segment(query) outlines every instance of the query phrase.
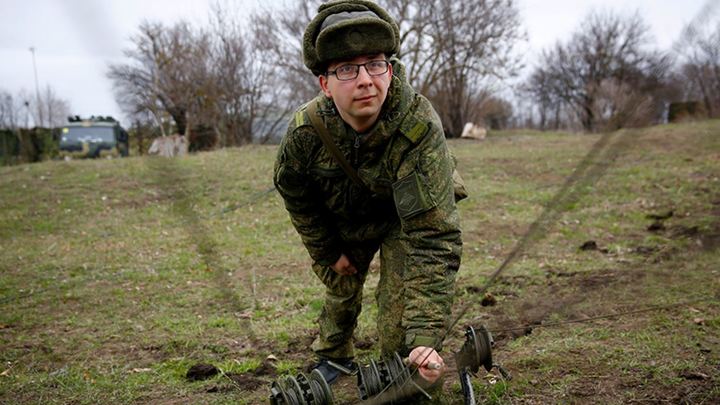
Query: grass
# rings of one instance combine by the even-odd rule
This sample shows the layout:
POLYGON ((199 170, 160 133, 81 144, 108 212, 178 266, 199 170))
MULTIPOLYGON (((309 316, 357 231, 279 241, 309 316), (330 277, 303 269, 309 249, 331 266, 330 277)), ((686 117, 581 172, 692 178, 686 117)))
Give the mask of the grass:
MULTIPOLYGON (((310 262, 277 194, 269 191, 275 146, 254 146, 193 155, 175 160, 141 157, 111 160, 59 161, 0 168, 0 403, 264 403, 276 376, 301 372, 313 359, 308 346, 318 330, 314 321, 321 311, 323 288, 309 269, 310 262), (224 372, 206 381, 188 382, 184 374, 195 363, 211 363, 224 372)), ((450 141, 472 197, 460 204, 465 246, 455 311, 466 310, 445 345, 448 355, 460 348, 463 325, 485 323, 496 337, 495 358, 515 376, 504 382, 495 372, 474 378, 475 392, 483 403, 615 403, 659 401, 709 403, 720 401, 720 307, 718 303, 720 214, 720 121, 709 121, 608 134, 591 160, 585 157, 602 136, 559 133, 493 133, 486 142, 450 141), (499 303, 483 308, 476 292, 539 218, 537 229, 516 259, 489 288, 499 303), (585 170, 561 200, 553 200, 578 165, 585 170), (648 215, 671 211, 659 231, 650 232, 648 215), (600 250, 580 251, 579 247, 592 239, 600 250), (579 323, 564 323, 611 314, 620 316, 579 323), (627 315, 621 314, 654 306, 666 308, 627 315)), ((366 300, 355 339, 367 344, 357 354, 361 363, 377 357, 374 294, 378 274, 372 273, 366 286, 366 300)), ((454 371, 435 400, 447 404, 463 403, 454 371)), ((357 402, 353 380, 343 379, 333 387, 339 403, 357 402)))

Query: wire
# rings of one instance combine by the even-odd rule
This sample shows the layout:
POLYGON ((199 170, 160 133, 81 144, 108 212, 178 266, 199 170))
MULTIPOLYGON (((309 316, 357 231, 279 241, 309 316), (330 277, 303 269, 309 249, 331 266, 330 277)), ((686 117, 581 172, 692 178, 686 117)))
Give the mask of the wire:
MULTIPOLYGON (((624 131, 606 132, 596 141, 588 152, 539 216, 530 226, 528 230, 518 242, 502 263, 490 276, 479 290, 479 294, 484 293, 502 272, 507 269, 522 252, 540 239, 551 225, 555 224, 560 215, 587 193, 588 186, 595 183, 606 171, 618 156, 621 150, 625 150, 631 139, 636 141, 639 137, 631 138, 623 135, 624 131), (618 136, 622 142, 611 142, 618 136)), ((459 312, 450 324, 436 340, 432 347, 434 349, 440 346, 471 306, 473 302, 468 302, 459 312)), ((378 398, 397 382, 393 380, 374 398, 378 398)), ((433 351, 429 351, 420 362, 421 364, 431 355, 433 351)), ((411 371, 411 376, 418 372, 417 368, 411 371)))
POLYGON ((264 196, 271 193, 277 189, 273 186, 265 190, 258 192, 249 197, 245 202, 240 203, 228 206, 222 209, 217 215, 224 215, 226 214, 247 206, 253 205, 259 201, 264 196))

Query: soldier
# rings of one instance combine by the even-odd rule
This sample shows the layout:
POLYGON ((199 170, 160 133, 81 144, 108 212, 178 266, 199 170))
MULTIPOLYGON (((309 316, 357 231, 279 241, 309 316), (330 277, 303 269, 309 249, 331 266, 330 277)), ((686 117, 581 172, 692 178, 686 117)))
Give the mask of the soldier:
POLYGON ((453 302, 455 277, 460 264, 462 245, 453 181, 454 163, 447 147, 440 119, 427 99, 413 90, 407 81, 403 64, 393 56, 399 49, 399 27, 385 10, 372 1, 337 0, 323 4, 307 27, 303 39, 303 56, 306 67, 318 77, 321 94, 298 109, 280 146, 274 170, 274 181, 293 223, 313 261, 313 270, 326 287, 325 302, 319 320, 320 334, 311 347, 320 359, 316 368, 332 383, 340 373, 327 360, 350 368, 355 367, 352 339, 361 308, 363 287, 371 260, 379 250, 380 276, 377 291, 379 345, 384 356, 397 352, 408 355, 418 368, 421 376, 432 384, 443 372, 429 363, 445 364, 439 353, 453 302), (326 145, 323 136, 332 143, 326 145))

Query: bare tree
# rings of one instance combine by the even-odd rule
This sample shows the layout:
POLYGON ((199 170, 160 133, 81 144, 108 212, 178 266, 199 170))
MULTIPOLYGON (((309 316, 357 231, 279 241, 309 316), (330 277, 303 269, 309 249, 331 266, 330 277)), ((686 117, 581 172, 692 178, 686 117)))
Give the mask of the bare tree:
POLYGON ((167 28, 159 23, 144 22, 140 27, 140 33, 133 38, 133 44, 125 53, 131 62, 111 66, 108 75, 114 82, 117 97, 125 112, 141 122, 145 122, 143 114, 153 116, 165 135, 164 125, 166 113, 172 117, 178 132, 188 134, 190 150, 206 149, 216 146, 238 146, 257 140, 263 140, 278 132, 279 121, 284 121, 290 109, 286 94, 287 88, 274 79, 276 75, 274 60, 268 57, 266 50, 259 47, 264 31, 255 27, 248 28, 246 20, 234 9, 226 4, 216 3, 212 8, 209 24, 203 29, 194 28, 184 21, 167 28))
POLYGON ((160 23, 145 22, 141 23, 139 33, 132 40, 134 47, 125 50, 125 56, 130 59, 130 63, 110 65, 108 76, 113 82, 118 100, 125 111, 131 115, 146 111, 151 112, 162 125, 162 110, 171 116, 177 127, 178 132, 185 134, 189 115, 199 116, 209 94, 203 87, 207 83, 208 57, 210 45, 207 33, 201 30, 196 31, 186 22, 182 21, 171 27, 166 27, 160 23))
POLYGON ((316 13, 318 6, 324 2, 320 0, 297 0, 288 7, 279 10, 267 8, 255 14, 251 20, 257 42, 257 48, 265 60, 269 61, 268 69, 277 87, 284 90, 283 96, 289 101, 291 105, 297 106, 318 94, 319 90, 317 78, 312 75, 303 64, 302 40, 305 29, 316 13))
POLYGON ((607 79, 601 83, 597 91, 595 102, 593 105, 593 115, 596 120, 596 128, 604 130, 614 130, 626 127, 637 127, 644 126, 652 121, 653 109, 653 100, 652 96, 638 89, 627 83, 611 79, 607 79))
POLYGON ((28 128, 31 116, 34 112, 32 106, 32 100, 37 99, 26 90, 22 89, 14 96, 6 90, 0 90, 0 128, 7 129, 15 131, 21 128, 28 128))
POLYGON ((212 25, 213 51, 213 75, 217 92, 215 111, 218 121, 225 131, 228 145, 240 145, 254 141, 264 142, 280 131, 279 127, 285 124, 288 115, 294 106, 287 96, 287 88, 277 75, 279 71, 277 67, 274 50, 276 45, 268 43, 269 28, 256 21, 247 29, 247 22, 227 7, 216 4, 214 7, 212 25))
POLYGON ((29 118, 32 117, 35 124, 40 127, 41 120, 39 114, 43 116, 42 122, 49 127, 54 127, 64 125, 67 117, 70 113, 70 105, 68 101, 59 97, 53 88, 48 85, 40 96, 40 106, 33 106, 37 99, 37 96, 33 96, 25 90, 21 90, 14 98, 9 92, 0 90, 0 128, 15 130, 23 126, 27 127, 29 124, 29 118))
POLYGON ((513 115, 513 107, 508 101, 496 96, 492 96, 487 98, 480 108, 478 113, 487 128, 498 130, 507 128, 510 124, 510 120, 513 115))
POLYGON ((554 90, 558 84, 553 82, 554 78, 548 71, 541 67, 535 69, 525 84, 521 88, 521 93, 528 94, 535 103, 539 117, 538 127, 542 130, 552 128, 558 130, 561 124, 561 115, 563 110, 564 102, 554 90), (550 123, 552 119, 552 126, 550 123))
POLYGON ((431 43, 432 23, 433 19, 432 10, 435 0, 386 0, 382 2, 391 16, 395 17, 400 29, 401 48, 398 56, 407 66, 408 79, 421 93, 426 94, 435 78, 433 72, 437 71, 440 64, 440 57, 431 43))
POLYGON ((709 1, 703 8, 699 15, 685 27, 679 39, 674 46, 675 51, 679 54, 681 65, 679 76, 683 79, 685 92, 684 96, 685 100, 697 100, 701 101, 709 117, 715 117, 720 116, 720 20, 712 18, 718 8, 718 4, 709 1))
MULTIPOLYGON (((536 99, 542 102, 562 103, 572 108, 586 131, 605 129, 604 124, 611 122, 613 127, 626 125, 620 103, 608 110, 607 104, 614 101, 601 98, 618 93, 610 91, 602 92, 602 86, 629 87, 643 95, 652 95, 660 90, 669 71, 670 61, 669 56, 646 49, 649 42, 648 29, 639 14, 624 18, 611 13, 591 13, 568 43, 557 43, 555 47, 544 52, 539 66, 531 77, 529 88, 533 89, 536 99), (604 104, 603 114, 613 110, 620 115, 614 117, 598 116, 598 103, 604 104)), ((656 118, 659 113, 655 110, 647 119, 656 118)))
POLYGON ((67 109, 67 102, 56 97, 52 88, 48 86, 47 91, 40 100, 47 100, 40 108, 35 108, 34 101, 38 99, 37 95, 32 95, 24 89, 20 90, 15 96, 6 91, 0 90, 0 131, 0 154, 4 154, 4 159, 0 159, 6 163, 19 162, 35 162, 51 156, 53 147, 52 132, 46 128, 37 126, 40 121, 35 114, 43 114, 46 124, 48 118, 61 124, 62 120, 56 113, 67 109), (30 129, 30 117, 34 117, 33 122, 37 128, 30 129), (49 116, 45 115, 49 110, 53 115, 49 116), (53 107, 48 109, 47 106, 53 107))
POLYGON ((244 33, 236 18, 226 12, 219 4, 214 4, 210 30, 213 38, 211 49, 212 79, 212 90, 214 98, 214 104, 209 111, 216 123, 215 130, 220 145, 227 146, 241 145, 252 140, 250 123, 251 107, 255 97, 253 85, 253 75, 249 74, 251 46, 246 42, 244 33))
POLYGON ((14 130, 18 127, 19 117, 19 112, 12 94, 4 90, 0 90, 0 129, 7 129, 14 130))
POLYGON ((512 50, 517 40, 521 38, 519 13, 513 0, 472 0, 460 2, 449 0, 429 0, 424 4, 403 8, 415 11, 409 30, 403 34, 404 41, 400 57, 407 55, 412 62, 409 67, 412 81, 420 92, 430 97, 442 119, 447 134, 453 137, 460 135, 465 122, 478 120, 481 107, 492 93, 492 82, 496 79, 505 78, 515 73, 518 66, 518 60, 512 56, 512 50))
POLYGON ((47 85, 40 96, 40 104, 37 108, 37 110, 42 112, 43 120, 46 126, 50 128, 60 126, 64 124, 71 111, 70 104, 67 100, 60 98, 55 91, 50 85, 47 85))

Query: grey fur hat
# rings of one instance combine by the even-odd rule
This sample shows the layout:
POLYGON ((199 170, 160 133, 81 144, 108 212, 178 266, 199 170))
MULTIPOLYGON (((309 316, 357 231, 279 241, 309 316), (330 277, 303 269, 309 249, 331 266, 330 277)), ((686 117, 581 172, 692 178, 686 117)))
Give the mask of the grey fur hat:
POLYGON ((328 64, 335 60, 351 58, 357 56, 384 53, 389 57, 399 51, 399 27, 391 16, 380 6, 370 0, 335 0, 319 5, 318 13, 308 25, 305 31, 303 39, 303 56, 306 67, 316 75, 324 74, 328 64))

